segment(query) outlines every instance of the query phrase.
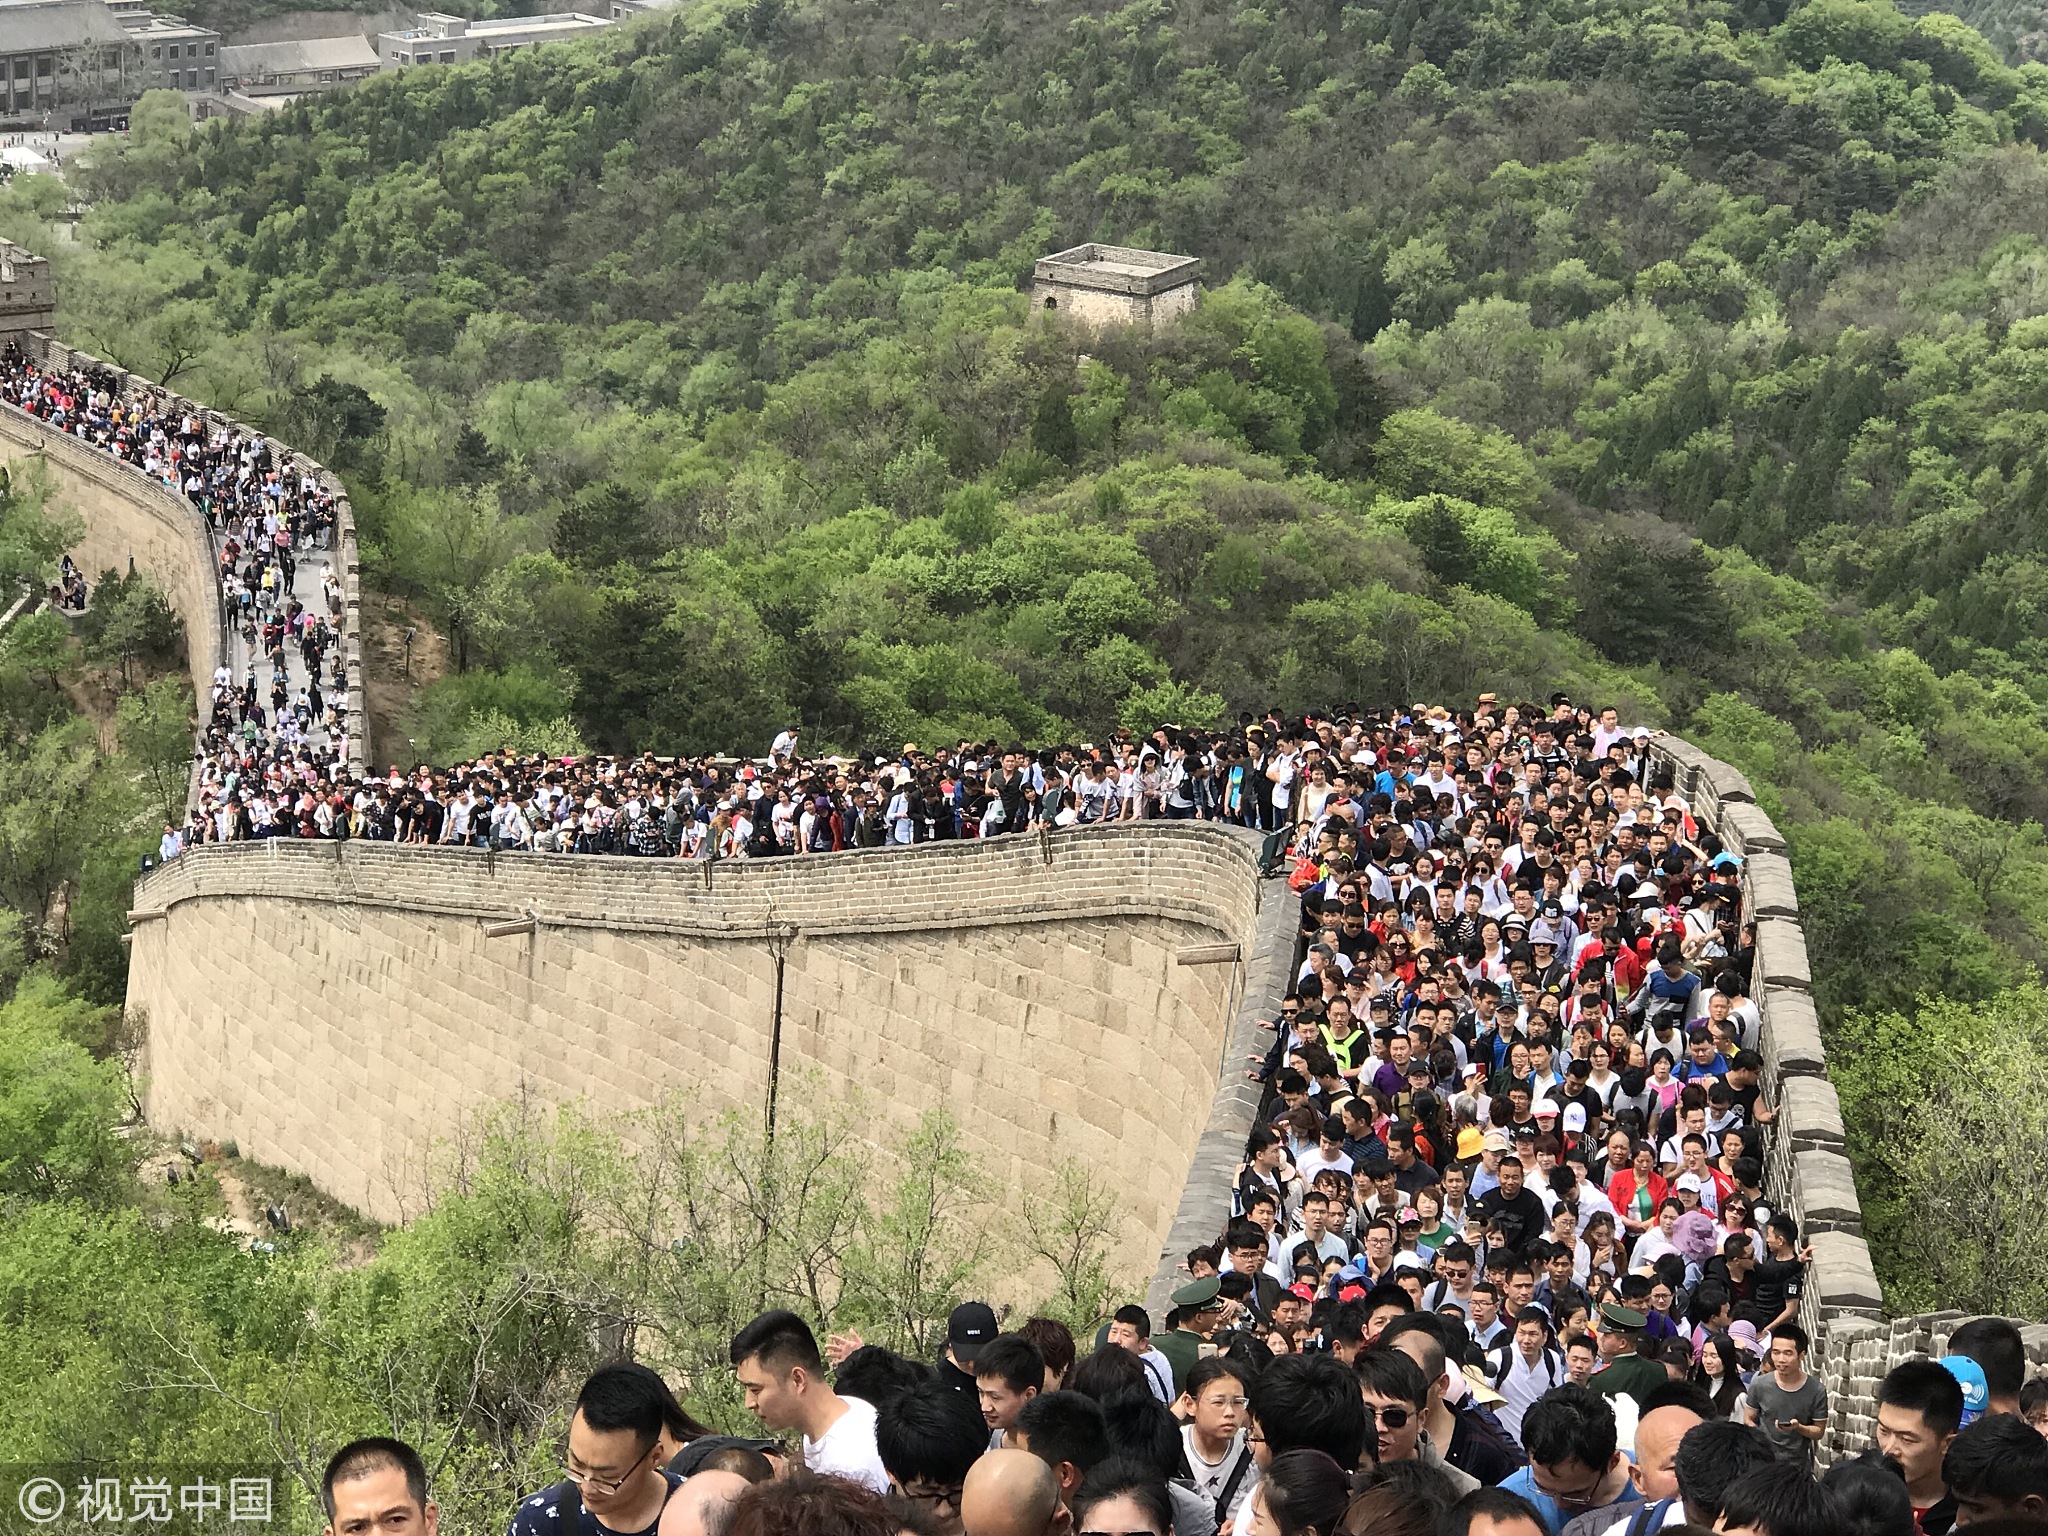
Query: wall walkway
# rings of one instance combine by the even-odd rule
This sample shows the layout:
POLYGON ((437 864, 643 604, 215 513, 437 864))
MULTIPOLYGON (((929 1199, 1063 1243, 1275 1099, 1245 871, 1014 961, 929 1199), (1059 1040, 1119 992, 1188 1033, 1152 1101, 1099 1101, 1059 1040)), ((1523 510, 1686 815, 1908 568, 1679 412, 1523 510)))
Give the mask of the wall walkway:
MULTIPOLYGON (((132 568, 150 575, 184 623, 188 638, 188 666, 197 699, 208 697, 214 670, 229 653, 211 535, 201 514, 186 498, 131 464, 0 402, 0 463, 37 465, 48 477, 59 503, 84 517, 85 536, 72 554, 90 582, 108 568, 124 574, 132 568)), ((331 472, 308 457, 273 442, 290 473, 311 474, 336 501, 335 548, 325 555, 336 563, 343 582, 345 605, 340 642, 349 677, 350 766, 358 772, 371 760, 361 645, 360 567, 355 522, 345 489, 331 472)), ((150 397, 172 413, 188 413, 247 437, 258 431, 39 332, 14 338, 50 369, 102 369, 115 376, 122 398, 150 397)))

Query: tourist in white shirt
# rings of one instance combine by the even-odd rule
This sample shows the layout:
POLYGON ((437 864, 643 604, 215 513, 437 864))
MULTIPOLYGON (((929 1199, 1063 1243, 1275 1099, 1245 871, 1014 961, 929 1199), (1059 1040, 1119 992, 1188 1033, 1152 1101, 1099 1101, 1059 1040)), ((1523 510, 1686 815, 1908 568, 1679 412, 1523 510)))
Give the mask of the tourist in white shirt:
POLYGON ((888 1493, 890 1484, 876 1447, 876 1409, 863 1399, 838 1396, 827 1378, 813 1333, 800 1317, 789 1311, 771 1311, 756 1318, 734 1337, 729 1354, 747 1406, 770 1430, 798 1429, 802 1434, 802 1457, 808 1470, 861 1483, 879 1493, 888 1493))

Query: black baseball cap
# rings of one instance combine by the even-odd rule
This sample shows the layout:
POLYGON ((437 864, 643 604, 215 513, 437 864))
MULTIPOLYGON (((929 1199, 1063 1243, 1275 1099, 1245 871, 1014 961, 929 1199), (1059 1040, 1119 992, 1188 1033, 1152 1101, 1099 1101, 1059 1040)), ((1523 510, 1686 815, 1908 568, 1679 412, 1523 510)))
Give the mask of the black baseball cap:
POLYGON ((962 1364, 972 1363, 983 1346, 996 1336, 998 1329, 995 1314, 987 1304, 979 1302, 966 1302, 956 1307, 950 1315, 948 1326, 948 1346, 955 1360, 962 1364))

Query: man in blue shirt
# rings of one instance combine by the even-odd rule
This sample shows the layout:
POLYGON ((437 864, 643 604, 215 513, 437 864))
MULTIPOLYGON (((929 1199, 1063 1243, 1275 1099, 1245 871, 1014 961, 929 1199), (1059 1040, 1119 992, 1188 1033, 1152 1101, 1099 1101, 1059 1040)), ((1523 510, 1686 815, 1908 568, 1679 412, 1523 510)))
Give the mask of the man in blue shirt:
POLYGON ((1550 1536, 1558 1536, 1566 1523, 1586 1513, 1639 1499, 1629 1461, 1620 1451, 1613 1405, 1587 1388, 1568 1383, 1545 1392, 1522 1416, 1521 1441, 1530 1461, 1498 1486, 1527 1500, 1536 1510, 1550 1536))

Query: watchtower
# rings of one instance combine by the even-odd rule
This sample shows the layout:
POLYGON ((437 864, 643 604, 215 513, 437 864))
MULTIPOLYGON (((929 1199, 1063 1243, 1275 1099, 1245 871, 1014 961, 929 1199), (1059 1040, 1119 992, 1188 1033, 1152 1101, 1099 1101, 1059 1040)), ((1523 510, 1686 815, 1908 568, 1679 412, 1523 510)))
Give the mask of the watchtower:
POLYGON ((34 254, 8 240, 0 239, 0 342, 32 330, 50 330, 54 326, 55 306, 55 281, 48 259, 34 254))
POLYGON ((1063 313, 1088 326, 1137 325, 1150 327, 1169 323, 1193 309, 1199 292, 1200 258, 1155 251, 1089 243, 1039 259, 1035 264, 1032 297, 1033 311, 1063 313))

